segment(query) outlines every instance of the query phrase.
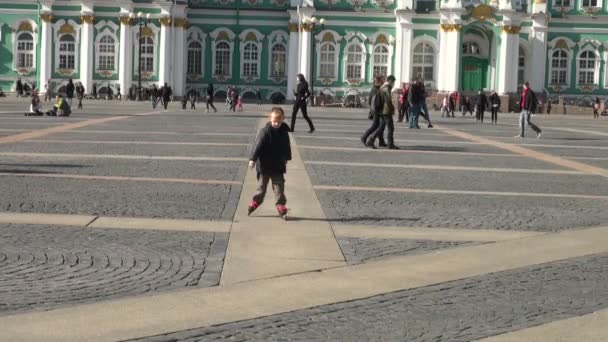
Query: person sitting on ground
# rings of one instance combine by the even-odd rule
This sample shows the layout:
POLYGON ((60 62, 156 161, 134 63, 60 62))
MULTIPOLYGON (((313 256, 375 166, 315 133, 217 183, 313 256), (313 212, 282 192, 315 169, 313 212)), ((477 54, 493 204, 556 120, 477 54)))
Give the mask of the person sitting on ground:
POLYGON ((30 109, 29 113, 26 113, 25 116, 41 116, 44 114, 40 109, 41 105, 39 97, 37 90, 34 89, 32 92, 31 99, 30 109))
POLYGON ((65 101, 61 95, 57 95, 56 100, 58 102, 56 102, 51 110, 46 112, 47 117, 48 116, 68 116, 72 113, 71 112, 69 104, 65 101))

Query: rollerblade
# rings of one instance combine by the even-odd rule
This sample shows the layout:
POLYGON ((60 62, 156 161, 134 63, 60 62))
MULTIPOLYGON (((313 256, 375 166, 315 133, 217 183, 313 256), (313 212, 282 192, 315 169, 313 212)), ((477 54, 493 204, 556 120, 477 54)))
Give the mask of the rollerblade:
POLYGON ((248 207, 248 216, 249 216, 259 207, 259 203, 258 203, 255 201, 251 201, 248 207))
POLYGON ((283 220, 287 220, 287 214, 288 210, 285 206, 285 205, 280 204, 276 206, 278 212, 280 216, 283 220))

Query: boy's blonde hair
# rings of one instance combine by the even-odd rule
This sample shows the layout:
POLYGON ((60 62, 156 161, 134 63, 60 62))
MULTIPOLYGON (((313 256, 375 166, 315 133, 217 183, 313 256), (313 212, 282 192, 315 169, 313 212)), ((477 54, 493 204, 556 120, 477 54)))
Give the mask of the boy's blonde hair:
POLYGON ((276 114, 280 116, 283 120, 285 116, 284 110, 280 107, 272 107, 270 112, 269 114, 269 118, 274 114, 276 114))

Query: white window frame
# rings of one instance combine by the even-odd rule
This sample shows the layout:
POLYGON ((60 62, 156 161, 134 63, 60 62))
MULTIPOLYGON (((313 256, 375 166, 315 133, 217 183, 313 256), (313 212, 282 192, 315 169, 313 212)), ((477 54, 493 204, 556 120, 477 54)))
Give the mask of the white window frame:
MULTIPOLYGON (((214 47, 214 52, 213 59, 214 57, 213 69, 213 73, 214 77, 217 76, 225 77, 227 78, 231 78, 232 70, 232 49, 229 42, 222 40, 223 41, 219 41, 215 42, 214 47), (228 67, 228 72, 219 74, 220 73, 216 73, 216 71, 218 63, 217 59, 218 47, 219 44, 224 44, 229 48, 225 49, 228 51, 227 57, 228 55, 228 62, 226 63, 228 67)), ((224 70, 226 70, 225 67, 224 70)))
POLYGON ((106 72, 115 72, 117 68, 117 53, 118 48, 116 38, 109 34, 105 33, 98 37, 96 44, 96 70, 106 72), (105 46, 113 48, 113 51, 101 51, 102 44, 105 46), (102 57, 107 57, 105 68, 102 69, 102 57), (107 65, 110 58, 114 59, 110 69, 107 65), (112 40, 112 42, 103 42, 101 41, 107 38, 112 40))
POLYGON ((267 78, 274 81, 276 83, 282 82, 287 79, 288 67, 289 59, 288 61, 289 51, 289 36, 287 32, 278 30, 272 32, 267 36, 269 49, 268 50, 268 74, 267 78), (285 74, 280 76, 275 76, 272 74, 274 69, 273 62, 273 48, 278 45, 282 45, 285 50, 285 64, 284 66, 285 74))
POLYGON ((239 34, 239 41, 241 42, 239 50, 240 54, 240 78, 247 82, 251 82, 260 79, 261 75, 261 62, 263 50, 263 45, 262 43, 265 36, 257 30, 253 29, 247 29, 239 34), (249 45, 249 46, 254 45, 257 49, 256 56, 258 56, 254 59, 245 60, 245 47, 249 45), (254 75, 245 75, 245 64, 247 63, 254 64, 257 69, 257 73, 254 75), (249 38, 253 32, 255 39, 245 40, 249 38))
POLYGON ((547 44, 547 54, 548 66, 547 83, 549 87, 553 88, 566 89, 571 87, 572 77, 571 73, 572 67, 573 50, 576 45, 572 40, 566 37, 561 36, 553 39, 547 44), (552 60, 553 53, 560 49, 564 49, 566 52, 568 57, 566 71, 567 71, 566 76, 567 77, 566 84, 553 84, 551 81, 553 71, 552 60), (567 47, 557 47, 558 42, 564 41, 567 47))
POLYGON ((386 68, 386 74, 380 74, 386 78, 386 77, 391 74, 390 66, 390 62, 391 56, 389 45, 385 44, 376 44, 372 46, 371 65, 371 78, 375 77, 377 73, 373 71, 377 67, 381 67, 386 68), (386 63, 376 62, 376 57, 378 56, 382 57, 382 55, 386 55, 386 63), (376 50, 379 48, 386 48, 386 53, 376 50))
MULTIPOLYGON (((550 86, 565 86, 570 87, 571 59, 571 54, 572 54, 571 50, 567 50, 563 48, 557 48, 550 51, 549 62, 549 72, 548 77, 550 86), (566 73, 566 80, 564 84, 558 83, 554 83, 552 77, 554 69, 553 64, 554 54, 560 51, 565 52, 566 56, 566 65, 565 69, 566 73)), ((564 70, 560 67, 557 67, 558 71, 564 70)), ((563 58, 562 56, 557 58, 563 58)), ((559 81, 559 76, 558 79, 559 81)))
POLYGON ((199 61, 201 69, 199 74, 188 74, 189 58, 189 54, 186 55, 186 68, 187 78, 195 80, 204 77, 205 73, 205 64, 206 42, 206 34, 202 32, 201 28, 195 27, 190 27, 187 32, 186 50, 189 51, 189 47, 192 42, 196 42, 200 44, 201 48, 201 55, 199 61))
POLYGON ((378 31, 370 36, 368 40, 370 43, 368 50, 371 54, 371 61, 370 78, 371 76, 370 82, 372 82, 375 75, 373 71, 374 65, 374 56, 375 50, 377 46, 382 45, 388 48, 388 55, 387 74, 382 76, 388 77, 387 76, 393 73, 392 68, 392 62, 394 50, 394 44, 393 44, 395 40, 393 36, 389 34, 384 32, 378 31), (380 36, 384 36, 382 40, 379 40, 380 36))
MULTIPOLYGON (((581 10, 587 8, 597 8, 601 9, 603 5, 603 1, 601 0, 579 0, 579 7, 581 10), (595 6, 590 5, 586 6, 584 6, 584 3, 585 1, 589 1, 590 4, 593 1, 597 2, 595 6)), ((572 1, 574 0, 570 0, 572 1)))
MULTIPOLYGON (((36 57, 37 45, 37 36, 38 28, 35 22, 31 20, 22 20, 15 23, 12 27, 12 38, 13 64, 13 69, 20 74, 28 74, 35 70, 36 70, 37 61, 36 57), (33 39, 33 64, 31 68, 21 68, 17 67, 18 58, 17 55, 17 47, 18 39, 19 35, 26 32, 32 35, 33 39), (20 31, 19 28, 23 22, 28 22, 32 28, 32 31, 20 31)), ((0 34, 1 32, 1 24, 0 26, 0 34)))
MULTIPOLYGON (((317 78, 337 80, 338 72, 338 67, 339 67, 338 63, 339 47, 336 43, 330 42, 321 43, 318 51, 317 68, 317 78), (321 50, 326 46, 333 48, 333 63, 331 64, 333 67, 333 75, 321 75, 321 66, 324 65, 321 59, 321 55, 325 52, 321 50)), ((325 64, 330 64, 326 62, 325 64)), ((331 52, 326 52, 329 53, 331 52)))
MULTIPOLYGON (((153 34, 151 38, 153 41, 153 70, 150 75, 149 78, 155 77, 158 73, 159 56, 158 49, 159 36, 160 28, 150 22, 147 26, 151 29, 153 34)), ((132 29, 133 39, 132 38, 133 46, 133 67, 134 75, 139 75, 139 53, 140 55, 139 46, 139 26, 132 26, 131 31, 132 29)))
MULTIPOLYGON (((95 41, 95 72, 110 76, 117 73, 118 71, 120 48, 120 42, 119 38, 116 33, 120 27, 112 21, 100 21, 94 26, 97 31, 97 35, 95 41), (100 52, 99 48, 101 40, 104 36, 110 36, 114 41, 114 68, 111 70, 100 70, 99 56, 100 52)), ((109 56, 109 53, 105 53, 104 56, 109 56)))
POLYGON ((562 6, 563 2, 567 0, 554 0, 553 0, 552 7, 554 10, 558 11, 562 8, 563 8, 568 11, 574 8, 574 4, 575 0, 568 0, 569 1, 569 5, 567 6, 562 6), (558 1, 562 3, 558 5, 558 1))
POLYGON ((229 28, 221 27, 216 29, 209 34, 212 40, 212 67, 211 71, 213 79, 220 80, 220 81, 232 79, 232 68, 234 48, 234 40, 236 36, 229 28), (227 43, 230 49, 230 66, 227 75, 218 75, 215 73, 217 61, 216 60, 216 49, 219 42, 223 42, 227 43), (219 35, 223 32, 227 33, 226 34, 228 39, 220 39, 219 35))
POLYGON ((203 51, 204 50, 202 44, 198 41, 194 40, 187 42, 186 48, 186 71, 187 75, 192 76, 198 76, 202 75, 204 65, 201 63, 203 51), (192 47, 193 44, 195 44, 199 47, 192 47), (198 66, 198 70, 196 70, 198 66))
POLYGON ((55 63, 54 61, 55 72, 56 72, 64 76, 70 76, 77 73, 80 69, 80 30, 81 26, 71 19, 67 21, 62 19, 53 24, 54 39, 55 45, 55 63), (60 68, 60 38, 67 34, 63 34, 58 32, 65 23, 73 27, 74 33, 68 35, 72 35, 74 39, 75 48, 74 55, 74 69, 64 69, 60 68))
POLYGON ((590 47, 581 49, 577 55, 576 60, 576 85, 582 87, 582 86, 587 87, 591 86, 595 87, 599 84, 600 74, 599 76, 600 71, 601 59, 598 52, 590 47), (593 58, 594 66, 593 68, 589 68, 581 69, 580 65, 580 61, 582 57, 583 53, 587 53, 587 52, 592 54, 593 58), (581 84, 580 81, 580 74, 584 69, 586 72, 593 71, 593 82, 589 83, 581 84))
POLYGON ((367 52, 364 44, 358 40, 354 40, 349 43, 345 46, 343 59, 344 71, 343 77, 345 81, 352 81, 363 82, 366 78, 366 67, 365 69, 367 58, 367 52), (360 77, 349 77, 348 72, 349 66, 358 67, 360 71, 360 77), (353 62, 348 59, 352 53, 360 56, 360 62, 355 61, 353 62), (350 53, 350 49, 354 47, 357 47, 362 51, 350 53))
POLYGON ((270 47, 269 73, 269 77, 272 78, 287 79, 287 64, 288 48, 286 44, 282 43, 275 43, 270 47), (282 59, 283 63, 282 70, 283 68, 283 73, 279 74, 280 73, 274 74, 275 66, 273 62, 275 54, 275 47, 280 47, 278 46, 282 47, 283 51, 277 52, 279 61, 282 59))
POLYGON ((25 31, 21 31, 17 36, 16 48, 14 53, 14 57, 16 60, 15 64, 17 69, 35 69, 35 57, 36 53, 35 46, 34 36, 31 32, 25 31), (29 67, 26 62, 25 65, 19 65, 20 55, 24 55, 27 62, 27 56, 30 56, 31 61, 31 65, 29 67), (19 47, 20 43, 27 44, 31 44, 31 49, 20 50, 19 47), (23 40, 22 37, 24 35, 28 35, 33 39, 29 40, 23 40))
POLYGON ((147 73, 154 72, 157 62, 156 57, 157 53, 156 48, 156 43, 152 37, 145 36, 139 39, 144 39, 141 46, 141 51, 138 44, 138 48, 137 70, 139 71, 139 58, 142 58, 142 63, 140 64, 144 67, 143 72, 147 73), (146 60, 151 60, 152 67, 151 71, 147 66, 146 60), (148 52, 148 48, 151 48, 152 52, 148 52), (142 50, 144 51, 142 54, 142 50))
POLYGON ((411 72, 412 78, 414 77, 419 78, 414 72, 414 68, 422 68, 422 75, 423 73, 422 80, 425 82, 435 82, 436 66, 437 68, 436 57, 436 52, 435 48, 432 43, 425 41, 421 41, 414 45, 412 51, 411 68, 411 72), (424 77, 425 69, 429 67, 429 63, 426 63, 425 58, 429 53, 425 51, 425 46, 428 46, 432 51, 430 54, 433 60, 430 65, 432 68, 432 76, 431 74, 432 79, 430 81, 428 78, 424 77), (415 62, 415 57, 417 53, 416 48, 421 45, 423 49, 422 53, 422 62, 420 63, 415 62))
POLYGON ((315 36, 316 50, 316 79, 322 82, 334 82, 338 80, 339 66, 340 42, 343 37, 336 32, 332 30, 324 30, 315 36), (320 77, 321 65, 321 47, 325 44, 330 44, 334 49, 334 62, 333 60, 334 68, 334 75, 331 77, 320 77), (333 40, 329 41, 323 41, 323 39, 327 33, 331 34, 333 40))
POLYGON ((518 58, 518 70, 517 85, 520 86, 525 82, 526 74, 526 65, 527 67, 526 58, 527 54, 525 50, 522 46, 519 47, 518 58), (523 60, 523 66, 520 65, 520 62, 522 58, 523 60), (522 73, 522 77, 520 80, 519 76, 521 72, 522 73))
MULTIPOLYGON (((427 35, 422 35, 413 39, 411 45, 410 65, 409 70, 410 74, 410 79, 414 77, 413 71, 414 65, 414 51, 417 46, 422 43, 430 46, 433 50, 433 74, 432 79, 424 79, 424 82, 427 86, 427 90, 436 89, 438 78, 438 55, 440 50, 437 41, 434 37, 427 35), (428 86, 430 83, 430 87, 428 86)), ((483 53, 483 48, 481 49, 482 53, 483 53)))
POLYGON ((252 41, 248 41, 243 43, 241 57, 241 76, 247 80, 254 79, 259 79, 260 75, 260 56, 261 52, 256 43, 252 41), (247 67, 249 67, 249 71, 247 71, 247 67), (255 69, 255 72, 252 70, 255 69))
POLYGON ((64 34, 60 36, 58 43, 59 47, 59 54, 57 57, 59 65, 59 70, 65 70, 72 71, 76 69, 76 53, 77 43, 73 34, 64 34), (72 59, 71 64, 70 59, 72 59))

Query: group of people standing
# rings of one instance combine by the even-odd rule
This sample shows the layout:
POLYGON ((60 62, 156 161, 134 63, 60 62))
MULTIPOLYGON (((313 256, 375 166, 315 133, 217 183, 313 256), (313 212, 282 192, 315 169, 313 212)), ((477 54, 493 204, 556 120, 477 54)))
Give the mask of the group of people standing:
MULTIPOLYGON (((501 104, 501 100, 495 91, 491 92, 489 98, 481 89, 476 96, 472 99, 468 96, 462 97, 461 110, 463 118, 468 113, 472 116, 475 112, 476 122, 484 123, 485 113, 488 109, 491 113, 491 119, 492 123, 496 124, 498 119, 498 113, 500 110, 501 104)), ((456 106, 459 102, 460 96, 458 92, 452 92, 443 98, 441 109, 442 117, 454 117, 454 113, 456 109, 456 106)))

